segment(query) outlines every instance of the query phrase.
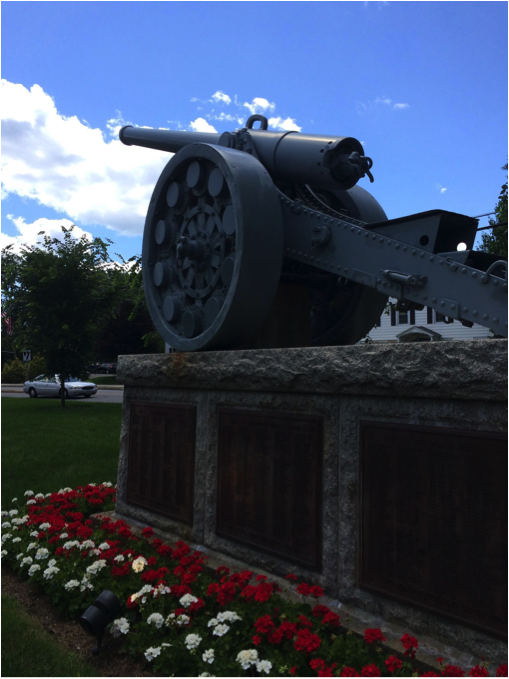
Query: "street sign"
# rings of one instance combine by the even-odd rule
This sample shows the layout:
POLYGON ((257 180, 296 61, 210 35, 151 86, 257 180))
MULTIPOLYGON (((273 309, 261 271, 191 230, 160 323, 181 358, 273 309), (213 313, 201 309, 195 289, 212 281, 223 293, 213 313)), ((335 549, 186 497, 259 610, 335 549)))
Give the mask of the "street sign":
POLYGON ((28 362, 32 360, 31 351, 32 350, 24 350, 23 353, 23 362, 28 362))

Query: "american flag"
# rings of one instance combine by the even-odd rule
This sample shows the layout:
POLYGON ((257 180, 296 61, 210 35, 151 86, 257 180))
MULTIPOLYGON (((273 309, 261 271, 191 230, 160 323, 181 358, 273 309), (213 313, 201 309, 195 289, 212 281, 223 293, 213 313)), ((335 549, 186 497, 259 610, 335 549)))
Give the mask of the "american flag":
POLYGON ((7 334, 13 334, 12 319, 11 317, 7 317, 6 312, 1 312, 1 316, 4 320, 7 326, 7 334))

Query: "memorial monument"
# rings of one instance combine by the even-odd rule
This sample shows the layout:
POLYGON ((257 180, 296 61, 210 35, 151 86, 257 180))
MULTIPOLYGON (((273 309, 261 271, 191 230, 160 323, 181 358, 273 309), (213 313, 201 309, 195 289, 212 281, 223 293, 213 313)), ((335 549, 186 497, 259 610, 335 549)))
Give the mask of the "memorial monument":
POLYGON ((476 322, 507 338, 507 261, 473 250, 477 220, 437 209, 389 221, 379 203, 356 182, 371 173, 373 162, 352 137, 269 132, 264 116, 252 116, 240 132, 217 134, 175 132, 124 127, 120 132, 122 142, 176 153, 161 173, 150 202, 143 239, 143 277, 147 303, 158 331, 176 354, 120 357, 118 373, 125 386, 116 512, 207 549, 281 576, 292 571, 321 585, 330 596, 482 656, 503 655, 501 638, 507 633, 507 342, 503 340, 392 345, 355 345, 374 325, 391 296, 403 310, 430 307, 469 326, 476 322))

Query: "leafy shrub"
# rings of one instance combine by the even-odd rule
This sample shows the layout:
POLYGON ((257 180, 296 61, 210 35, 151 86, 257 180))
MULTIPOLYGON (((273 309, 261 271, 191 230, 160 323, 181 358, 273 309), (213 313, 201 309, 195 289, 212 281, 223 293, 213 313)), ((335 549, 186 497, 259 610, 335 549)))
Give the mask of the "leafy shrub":
MULTIPOLYGON (((18 384, 26 382, 26 363, 23 362, 17 357, 4 365, 1 374, 1 379, 2 383, 18 384)), ((45 361, 43 357, 37 354, 29 363, 29 379, 31 380, 45 372, 45 361)))

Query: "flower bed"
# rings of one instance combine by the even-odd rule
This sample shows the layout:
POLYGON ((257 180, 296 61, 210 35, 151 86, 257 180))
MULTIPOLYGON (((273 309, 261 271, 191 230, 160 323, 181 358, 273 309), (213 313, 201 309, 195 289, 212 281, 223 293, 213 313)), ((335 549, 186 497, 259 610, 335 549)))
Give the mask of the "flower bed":
MULTIPOLYGON (((286 575, 303 599, 300 603, 291 602, 274 582, 262 575, 255 576, 251 571, 230 572, 229 568, 205 569, 207 557, 180 541, 173 548, 154 538, 152 529, 147 526, 137 538, 126 523, 105 517, 97 523, 89 518, 92 513, 114 509, 115 489, 108 483, 72 489, 67 488, 45 496, 27 490, 25 507, 2 512, 2 557, 19 574, 45 590, 57 608, 71 616, 80 615, 103 590, 111 590, 121 601, 122 613, 110 626, 111 635, 124 637, 127 648, 135 655, 143 655, 153 669, 168 675, 191 676, 466 676, 461 668, 438 661, 436 671, 419 674, 413 661, 419 641, 406 633, 401 639, 402 653, 387 655, 382 646, 385 638, 380 629, 366 629, 362 640, 341 626, 340 616, 319 601, 323 594, 321 587, 299 582, 293 574, 286 575), (315 599, 314 606, 304 601, 310 597, 315 599)), ((487 663, 470 668, 467 676, 488 676, 487 663)), ((498 668, 496 676, 507 676, 507 664, 498 668)))

